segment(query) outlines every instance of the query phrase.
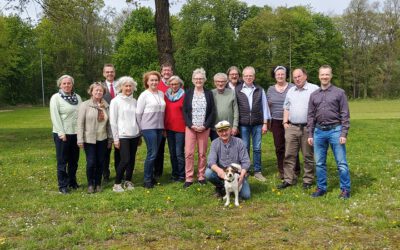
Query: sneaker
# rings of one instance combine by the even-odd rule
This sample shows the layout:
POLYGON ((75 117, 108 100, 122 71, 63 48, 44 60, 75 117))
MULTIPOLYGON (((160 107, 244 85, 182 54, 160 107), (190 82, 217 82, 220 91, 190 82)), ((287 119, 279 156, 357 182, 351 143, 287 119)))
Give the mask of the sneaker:
POLYGON ((134 186, 132 182, 128 181, 127 180, 124 184, 124 188, 127 190, 129 190, 129 191, 134 189, 134 186))
POLYGON ((303 189, 310 189, 312 186, 312 184, 308 183, 303 183, 303 189))
POLYGON ((99 185, 97 185, 95 189, 96 192, 101 192, 102 190, 101 186, 99 185))
POLYGON ((113 189, 113 191, 118 193, 123 192, 124 192, 124 189, 123 189, 121 184, 114 184, 113 189))
POLYGON ((315 192, 310 195, 314 198, 318 197, 323 196, 326 194, 326 191, 321 189, 317 188, 315 192))
POLYGON ((206 180, 200 180, 197 182, 201 185, 206 185, 207 184, 206 180))
POLYGON ((350 197, 350 191, 346 190, 347 189, 342 189, 342 190, 339 196, 340 199, 349 199, 350 197))
POLYGON ((59 193, 62 194, 68 194, 69 192, 68 188, 64 187, 63 188, 59 188, 59 193))
POLYGON ((94 193, 95 191, 95 190, 94 186, 90 185, 89 187, 88 185, 88 190, 86 191, 90 194, 94 193))
POLYGON ((183 186, 183 188, 187 188, 191 186, 193 183, 194 182, 185 182, 183 186))
POLYGON ((276 187, 278 188, 276 189, 286 189, 288 187, 293 186, 291 184, 285 181, 276 187))
POLYGON ((254 174, 254 178, 262 182, 265 182, 266 180, 266 179, 262 174, 261 172, 257 172, 255 173, 254 174))
POLYGON ((149 189, 154 188, 154 184, 151 182, 145 182, 143 185, 144 188, 149 189))

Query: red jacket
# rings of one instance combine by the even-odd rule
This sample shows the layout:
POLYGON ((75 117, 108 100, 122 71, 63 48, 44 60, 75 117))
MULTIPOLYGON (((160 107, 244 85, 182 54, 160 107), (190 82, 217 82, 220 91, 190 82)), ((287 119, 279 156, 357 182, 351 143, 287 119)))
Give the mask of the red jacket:
POLYGON ((164 97, 166 104, 165 114, 164 125, 165 130, 170 130, 176 132, 180 132, 184 133, 185 131, 185 123, 183 115, 183 102, 185 94, 178 101, 174 102, 171 102, 165 95, 164 97))

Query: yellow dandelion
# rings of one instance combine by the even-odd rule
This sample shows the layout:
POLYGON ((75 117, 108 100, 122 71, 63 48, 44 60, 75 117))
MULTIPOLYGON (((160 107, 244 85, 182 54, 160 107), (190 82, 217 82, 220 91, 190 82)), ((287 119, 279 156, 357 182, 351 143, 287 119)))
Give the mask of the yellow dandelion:
POLYGON ((202 190, 199 188, 197 188, 197 191, 200 192, 202 190))
POLYGON ((277 192, 278 197, 280 194, 281 196, 281 192, 277 192))
POLYGON ((216 234, 221 234, 223 232, 221 230, 217 229, 216 232, 216 234))

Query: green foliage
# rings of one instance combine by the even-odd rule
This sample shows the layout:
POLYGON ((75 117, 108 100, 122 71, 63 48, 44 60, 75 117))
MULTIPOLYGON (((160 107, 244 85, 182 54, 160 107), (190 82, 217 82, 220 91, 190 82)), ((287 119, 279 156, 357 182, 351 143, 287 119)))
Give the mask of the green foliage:
MULTIPOLYGON (((112 182, 105 184, 103 192, 90 195, 86 193, 87 185, 85 169, 85 153, 81 150, 77 176, 81 188, 65 196, 57 192, 56 164, 54 143, 51 136, 51 125, 48 108, 16 109, 10 112, 0 111, 0 202, 0 249, 73 249, 77 247, 87 249, 195 249, 200 247, 206 249, 257 249, 261 248, 282 249, 317 249, 322 248, 343 249, 348 248, 399 249, 400 225, 399 160, 400 134, 399 127, 400 101, 364 101, 349 102, 351 113, 358 117, 352 118, 347 147, 347 153, 352 179, 352 197, 346 201, 336 198, 340 191, 337 170, 331 151, 328 154, 328 195, 317 200, 310 197, 311 190, 304 191, 300 184, 280 192, 274 187, 281 182, 277 177, 276 161, 271 133, 263 135, 262 154, 263 173, 268 178, 265 183, 257 182, 253 177, 249 177, 252 194, 251 200, 241 201, 241 207, 223 207, 223 202, 213 197, 214 187, 210 184, 203 186, 195 184, 188 189, 182 189, 182 183, 169 183, 171 168, 167 151, 165 155, 165 170, 158 186, 151 190, 143 189, 143 166, 146 153, 145 144, 139 146, 133 178, 135 187, 133 191, 119 194, 112 192, 112 182)), ((112 177, 116 176, 112 169, 112 177)))
POLYGON ((187 81, 191 80, 192 71, 196 68, 202 67, 207 71, 208 79, 212 79, 213 75, 218 72, 225 72, 227 68, 238 62, 237 43, 237 32, 241 26, 244 20, 255 13, 254 7, 252 13, 245 3, 235 0, 218 0, 214 1, 208 0, 191 0, 184 5, 179 15, 179 20, 174 37, 176 51, 175 55, 177 72, 187 81))
POLYGON ((158 59, 156 39, 154 24, 154 15, 150 8, 139 8, 139 9, 132 11, 117 37, 116 50, 113 55, 112 60, 115 65, 118 76, 128 75, 134 78, 138 83, 138 89, 137 93, 139 93, 144 89, 144 85, 142 83, 142 74, 150 70, 158 70, 158 59))
POLYGON ((277 65, 283 65, 295 67, 303 67, 308 70, 309 80, 313 82, 318 82, 317 74, 318 68, 323 64, 330 64, 334 69, 341 68, 340 62, 342 51, 341 47, 342 41, 341 36, 330 18, 321 14, 313 14, 310 10, 305 7, 301 7, 285 8, 281 7, 274 11, 268 8, 259 12, 257 16, 246 20, 239 32, 239 47, 241 62, 247 65, 253 65, 256 69, 258 82, 265 87, 275 80, 270 78, 270 72, 273 67, 277 65))

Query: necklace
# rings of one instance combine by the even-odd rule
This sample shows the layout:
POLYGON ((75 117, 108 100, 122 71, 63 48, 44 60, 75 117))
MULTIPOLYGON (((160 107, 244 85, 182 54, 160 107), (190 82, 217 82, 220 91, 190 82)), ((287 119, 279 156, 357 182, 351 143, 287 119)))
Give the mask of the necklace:
POLYGON ((276 90, 280 93, 283 93, 287 87, 288 85, 288 83, 286 83, 282 86, 278 84, 275 85, 276 90))
POLYGON ((159 105, 161 105, 161 101, 159 96, 158 93, 158 92, 155 94, 152 92, 151 91, 152 95, 158 104, 159 105))

